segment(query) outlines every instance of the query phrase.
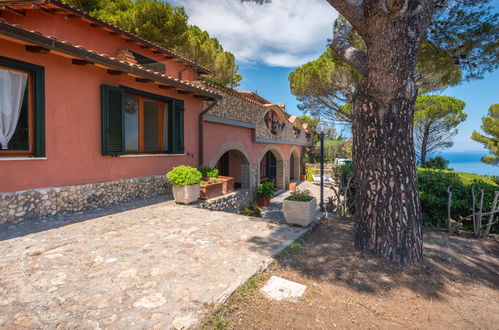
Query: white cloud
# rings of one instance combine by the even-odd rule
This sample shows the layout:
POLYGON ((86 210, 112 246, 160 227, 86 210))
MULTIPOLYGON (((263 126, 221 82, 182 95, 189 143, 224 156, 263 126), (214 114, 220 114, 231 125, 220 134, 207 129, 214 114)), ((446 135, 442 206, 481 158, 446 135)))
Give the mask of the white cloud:
POLYGON ((318 57, 325 50, 327 39, 331 37, 332 25, 337 15, 336 11, 324 0, 272 0, 270 4, 260 5, 252 3, 242 3, 238 0, 173 0, 174 5, 184 6, 190 18, 189 22, 209 32, 211 36, 216 37, 226 49, 234 54, 239 63, 249 65, 257 63, 262 63, 273 66, 296 67, 318 57))

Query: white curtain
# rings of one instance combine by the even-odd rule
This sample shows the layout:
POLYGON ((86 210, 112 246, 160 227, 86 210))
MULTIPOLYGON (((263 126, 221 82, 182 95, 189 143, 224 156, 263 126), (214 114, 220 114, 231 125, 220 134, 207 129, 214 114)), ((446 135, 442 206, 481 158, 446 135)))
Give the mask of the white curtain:
POLYGON ((9 142, 16 129, 23 101, 24 94, 28 77, 26 73, 11 70, 1 69, 0 67, 0 145, 2 149, 6 149, 9 142))

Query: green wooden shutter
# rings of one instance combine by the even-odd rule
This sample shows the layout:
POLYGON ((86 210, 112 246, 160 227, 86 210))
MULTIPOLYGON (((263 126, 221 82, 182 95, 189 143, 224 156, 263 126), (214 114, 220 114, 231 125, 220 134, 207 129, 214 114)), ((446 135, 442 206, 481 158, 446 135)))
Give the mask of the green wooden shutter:
POLYGON ((124 140, 124 122, 123 118, 124 96, 124 92, 121 88, 105 85, 101 85, 101 94, 102 102, 101 106, 102 110, 102 155, 120 155, 125 153, 124 140))
POLYGON ((172 148, 171 153, 177 154, 184 153, 184 102, 181 100, 173 100, 172 123, 173 123, 172 132, 173 130, 172 148))

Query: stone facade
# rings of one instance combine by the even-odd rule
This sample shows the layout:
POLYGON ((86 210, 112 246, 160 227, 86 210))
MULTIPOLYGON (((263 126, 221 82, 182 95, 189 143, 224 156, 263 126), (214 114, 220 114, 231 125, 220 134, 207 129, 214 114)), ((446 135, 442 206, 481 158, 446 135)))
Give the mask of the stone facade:
POLYGON ((8 222, 16 223, 26 219, 39 218, 70 212, 79 212, 90 209, 128 201, 137 198, 148 198, 165 194, 171 194, 171 188, 164 175, 153 176, 109 181, 105 182, 66 186, 44 188, 13 192, 0 193, 0 224, 8 222))
MULTIPOLYGON (((307 138, 306 134, 302 129, 297 137, 293 128, 293 123, 286 121, 284 128, 279 135, 274 135, 270 132, 265 123, 264 118, 267 112, 272 109, 281 113, 286 119, 291 116, 285 112, 277 105, 262 105, 240 96, 236 96, 234 92, 225 91, 217 88, 217 93, 223 94, 223 99, 213 108, 209 110, 208 114, 218 117, 227 119, 251 124, 255 125, 255 138, 258 139, 280 141, 285 141, 294 144, 309 146, 312 145, 313 137, 307 138)), ((205 106, 209 106, 208 102, 205 106)))
POLYGON ((213 211, 221 211, 233 213, 239 213, 241 209, 245 206, 249 204, 251 198, 250 193, 248 189, 241 189, 229 194, 215 198, 204 201, 198 202, 197 207, 213 211))

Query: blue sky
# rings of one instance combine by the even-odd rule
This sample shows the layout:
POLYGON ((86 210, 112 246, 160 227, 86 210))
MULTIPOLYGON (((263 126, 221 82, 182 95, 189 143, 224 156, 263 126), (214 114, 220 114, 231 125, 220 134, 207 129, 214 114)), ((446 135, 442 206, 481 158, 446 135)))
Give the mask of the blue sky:
MULTIPOLYGON (((250 3, 241 4, 239 0, 174 0, 172 4, 184 6, 190 18, 190 23, 197 25, 206 30, 213 36, 219 39, 224 48, 234 53, 240 67, 240 72, 244 78, 239 89, 256 91, 271 102, 284 102, 289 113, 299 115, 296 98, 289 91, 288 74, 301 65, 318 57, 325 50, 327 39, 332 37, 332 24, 337 16, 336 11, 324 0, 274 0, 269 4, 262 6, 250 3)), ((490 105, 499 102, 499 71, 485 75, 484 79, 471 81, 448 89, 440 94, 457 97, 466 102, 465 111, 468 115, 468 119, 458 127, 459 133, 455 138, 454 147, 448 151, 484 151, 483 146, 469 138, 473 130, 480 129, 481 117, 485 115, 490 105)), ((499 10, 499 0, 493 0, 494 10, 499 10)))

